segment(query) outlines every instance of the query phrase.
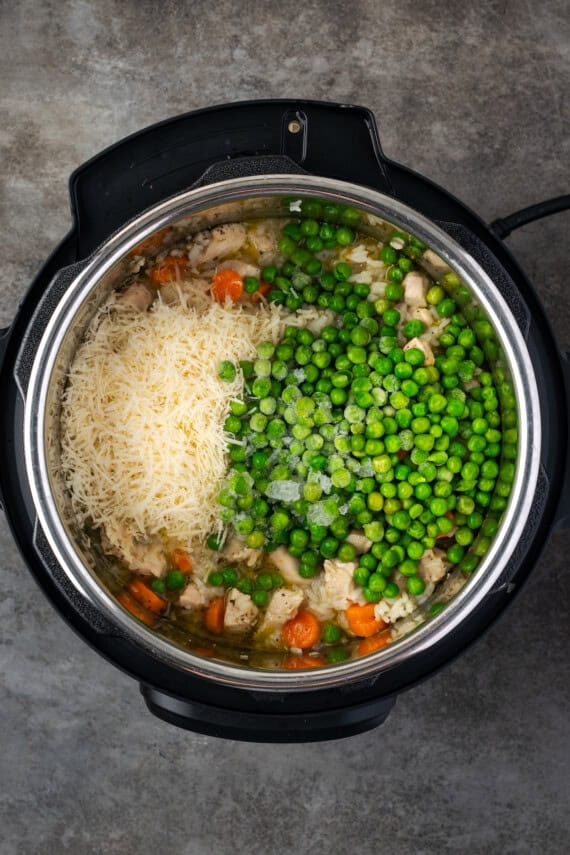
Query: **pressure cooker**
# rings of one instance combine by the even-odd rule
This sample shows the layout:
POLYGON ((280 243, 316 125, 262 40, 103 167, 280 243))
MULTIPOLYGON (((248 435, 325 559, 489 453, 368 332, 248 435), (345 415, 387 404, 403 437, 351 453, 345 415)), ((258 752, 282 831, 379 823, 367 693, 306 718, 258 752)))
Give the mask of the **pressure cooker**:
POLYGON ((512 600, 537 561, 549 532, 568 522, 570 506, 569 443, 570 370, 567 356, 559 351, 535 290, 502 241, 511 228, 569 206, 565 196, 488 225, 446 190, 383 155, 373 114, 362 107, 301 100, 273 100, 230 104, 181 115, 128 137, 79 167, 69 179, 73 226, 33 280, 11 326, 0 334, 0 383, 3 411, 0 421, 0 486, 3 509, 28 568, 58 612, 81 637, 108 660, 139 681, 147 707, 164 721, 202 733, 244 740, 284 742, 322 740, 350 735, 383 723, 399 694, 433 673, 473 642, 512 600), (394 644, 368 656, 305 672, 248 668, 193 653, 140 623, 120 606, 103 579, 88 538, 74 522, 60 471, 59 414, 69 365, 90 320, 120 278, 131 249, 163 227, 184 222, 190 235, 218 222, 279 215, 283 200, 320 199, 347 205, 366 215, 373 235, 375 222, 405 230, 425 242, 435 256, 457 273, 494 330, 503 365, 515 392, 518 420, 517 474, 497 532, 477 571, 469 579, 457 569, 445 609, 421 612, 410 631, 394 644))

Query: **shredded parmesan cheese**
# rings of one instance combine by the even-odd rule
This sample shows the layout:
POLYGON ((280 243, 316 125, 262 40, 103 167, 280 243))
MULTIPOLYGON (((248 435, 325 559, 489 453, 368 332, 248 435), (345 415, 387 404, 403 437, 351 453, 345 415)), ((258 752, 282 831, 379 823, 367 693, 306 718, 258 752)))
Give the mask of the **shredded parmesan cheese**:
POLYGON ((114 312, 112 302, 99 311, 71 366, 62 412, 62 468, 79 521, 90 520, 95 526, 120 523, 136 539, 164 535, 188 544, 220 529, 217 495, 227 469, 226 438, 223 427, 230 401, 240 396, 244 386, 241 371, 233 382, 223 382, 217 374, 221 360, 237 361, 254 357, 256 344, 263 340, 279 341, 287 324, 303 322, 276 305, 259 306, 253 312, 235 305, 222 306, 209 301, 207 308, 156 302, 149 312, 114 312))

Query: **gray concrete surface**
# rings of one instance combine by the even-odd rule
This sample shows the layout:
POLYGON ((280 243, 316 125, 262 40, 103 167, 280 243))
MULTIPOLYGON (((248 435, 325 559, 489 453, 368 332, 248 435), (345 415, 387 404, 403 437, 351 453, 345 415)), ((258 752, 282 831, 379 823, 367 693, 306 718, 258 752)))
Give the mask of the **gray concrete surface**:
MULTIPOLYGON (((331 744, 289 747, 244 745, 183 733, 152 719, 144 710, 137 686, 87 648, 62 622, 34 584, 0 518, 0 854, 5 855, 143 855, 166 852, 184 855, 293 853, 297 852, 431 855, 437 853, 567 853, 570 848, 569 535, 554 535, 529 583, 502 620, 458 661, 402 698, 383 729, 331 744)), ((4 0, 0 5, 0 183, 2 192, 0 258, 0 327, 10 321, 34 271, 69 226, 66 178, 73 168, 115 140, 163 117, 210 104, 254 97, 301 96, 366 104, 376 112, 386 153, 442 183, 489 219, 568 189, 569 6, 562 0, 539 3, 496 0, 466 4, 449 0, 356 0, 350 4, 329 0, 296 5, 273 2, 196 2, 4 0)), ((570 349, 568 266, 568 215, 535 224, 508 241, 537 285, 561 344, 570 349)))

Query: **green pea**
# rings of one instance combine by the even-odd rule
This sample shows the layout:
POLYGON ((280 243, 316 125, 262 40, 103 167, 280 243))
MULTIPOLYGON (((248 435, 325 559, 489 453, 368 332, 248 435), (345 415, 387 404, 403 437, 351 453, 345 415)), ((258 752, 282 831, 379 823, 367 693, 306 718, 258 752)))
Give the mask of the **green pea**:
POLYGON ((356 549, 352 544, 348 543, 344 543, 338 548, 337 555, 338 559, 342 562, 349 562, 355 559, 356 553, 356 549))
POLYGON ((282 511, 278 511, 271 515, 269 522, 272 528, 277 531, 281 531, 287 528, 290 520, 289 516, 286 512, 282 511))
POLYGON ((425 355, 421 349, 413 347, 406 350, 404 354, 404 360, 409 363, 413 367, 417 367, 423 365, 425 359, 425 355))
POLYGON ((456 309, 456 305, 454 301, 448 298, 446 298, 440 301, 439 301, 436 307, 437 312, 440 317, 450 317, 454 313, 456 309))
POLYGON ((237 569, 231 567, 227 567, 222 570, 222 577, 224 586, 229 587, 234 586, 238 580, 239 576, 237 569))
POLYGON ((179 570, 170 570, 167 574, 165 580, 165 585, 167 589, 172 591, 181 589, 187 584, 187 576, 179 570))
POLYGON ((308 544, 309 540, 309 535, 306 531, 302 529, 297 528, 291 530, 289 534, 289 543, 293 546, 299 548, 304 548, 308 544))
POLYGON ((334 267, 333 272, 335 279, 339 281, 348 280, 352 273, 352 269, 351 265, 345 262, 338 262, 334 267))
POLYGON ((420 319, 414 319, 407 322, 404 326, 404 333, 408 339, 412 339, 421 335, 425 330, 425 325, 420 319))
POLYGON ((255 581, 255 589, 260 590, 268 591, 272 589, 273 585, 272 575, 268 573, 262 572, 257 577, 255 581))
POLYGON ((448 504, 444 498, 432 498, 429 503, 429 509, 432 514, 437 517, 443 516, 447 512, 448 508, 448 504))
POLYGON ((465 551, 463 547, 457 544, 455 544, 449 548, 446 554, 447 559, 452 563, 457 564, 462 560, 465 551))
POLYGON ((336 230, 335 234, 335 238, 338 243, 342 246, 346 246, 352 243, 355 238, 355 234, 353 230, 345 226, 341 226, 336 230))
POLYGON ((393 283, 397 283, 398 284, 402 282, 404 277, 404 273, 399 266, 394 266, 389 268, 387 275, 389 280, 393 283))
POLYGON ((337 643, 340 639, 342 634, 340 628, 333 624, 328 624, 323 627, 322 636, 323 641, 328 644, 333 644, 337 643))
POLYGON ((367 586, 370 591, 377 593, 382 593, 385 589, 387 585, 387 582, 385 578, 381 573, 376 572, 369 575, 367 586))
POLYGON ((410 524, 411 520, 409 514, 404 510, 399 510, 392 516, 392 525, 396 528, 403 531, 407 529, 410 524))
MULTIPOLYGON (((391 301, 396 302, 402 299, 404 291, 402 285, 398 283, 394 278, 385 288, 385 298, 391 301)), ((393 267, 392 270, 398 270, 398 274, 402 279, 403 277, 402 271, 393 267)), ((389 278, 393 278, 390 275, 389 273, 389 278)))
POLYGON ((407 588, 410 594, 414 596, 420 596, 425 590, 425 583, 423 579, 419 576, 415 575, 416 576, 410 576, 407 580, 407 588))
POLYGON ((368 580, 370 576, 370 570, 365 567, 360 566, 355 569, 353 575, 354 583, 363 587, 368 584, 368 580))
POLYGON ((356 364, 362 364, 366 362, 367 355, 366 350, 362 347, 354 345, 349 345, 347 349, 347 355, 351 363, 356 364))
POLYGON ((236 369, 234 364, 231 361, 225 360, 220 363, 220 365, 218 373, 220 378, 226 382, 233 382, 236 377, 236 369))
POLYGON ((397 584, 393 583, 394 582, 389 582, 384 590, 384 597, 390 599, 396 598, 400 594, 400 590, 397 584))
POLYGON ((336 556, 339 546, 339 542, 337 538, 331 537, 324 537, 320 543, 320 552, 323 557, 328 558, 332 558, 336 556))
POLYGON ((414 561, 418 561, 423 556, 424 550, 423 546, 418 542, 414 540, 409 543, 406 549, 409 558, 414 561))
POLYGON ((251 596, 252 601, 258 608, 262 608, 266 607, 269 601, 269 593, 265 590, 254 590, 251 596))
POLYGON ((461 527, 456 530, 455 537, 456 543, 463 547, 465 547, 471 544, 474 538, 473 531, 468 527, 461 527))

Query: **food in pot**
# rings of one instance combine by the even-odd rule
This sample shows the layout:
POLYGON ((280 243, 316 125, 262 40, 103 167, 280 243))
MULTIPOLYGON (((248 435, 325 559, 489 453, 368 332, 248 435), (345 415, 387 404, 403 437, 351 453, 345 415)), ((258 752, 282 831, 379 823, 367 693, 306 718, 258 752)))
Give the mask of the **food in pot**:
POLYGON ((97 312, 71 367, 63 405, 62 463, 75 514, 114 562, 118 602, 136 618, 199 653, 256 664, 256 651, 272 651, 269 667, 315 668, 378 651, 414 628, 419 606, 429 601, 434 615, 458 588, 449 571, 471 575, 488 548, 506 504, 515 470, 517 434, 513 391, 500 367, 488 370, 498 357, 493 331, 457 276, 419 240, 386 226, 381 240, 367 233, 374 220, 353 210, 313 200, 294 200, 288 217, 219 225, 190 237, 173 227, 157 233, 132 251, 130 276, 97 312))

